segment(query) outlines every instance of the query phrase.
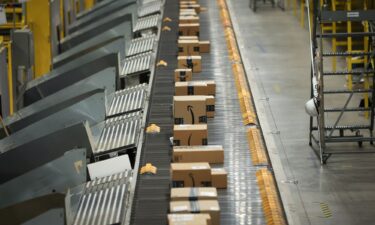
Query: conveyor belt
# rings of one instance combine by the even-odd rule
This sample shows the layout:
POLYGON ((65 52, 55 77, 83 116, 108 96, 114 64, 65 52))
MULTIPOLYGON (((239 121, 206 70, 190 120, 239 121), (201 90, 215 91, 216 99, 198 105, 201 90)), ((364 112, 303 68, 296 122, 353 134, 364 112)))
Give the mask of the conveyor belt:
POLYGON ((133 75, 149 71, 151 66, 152 58, 152 52, 148 52, 150 53, 145 53, 130 57, 126 58, 123 62, 123 68, 120 76, 123 77, 130 75, 133 75))
POLYGON ((146 83, 134 86, 124 89, 125 90, 116 91, 114 95, 115 95, 111 103, 107 113, 107 117, 111 117, 119 115, 126 113, 142 110, 144 106, 147 95, 147 91, 148 85, 146 83))
POLYGON ((154 14, 159 13, 160 13, 163 3, 164 2, 160 0, 156 0, 145 4, 141 6, 138 10, 138 15, 139 17, 143 17, 154 14))
POLYGON ((121 222, 126 210, 127 199, 131 176, 132 175, 131 171, 125 171, 125 172, 114 174, 110 176, 97 179, 87 183, 86 184, 81 197, 77 214, 74 220, 74 225, 84 225, 88 224, 93 225, 107 225, 118 224, 121 222))
POLYGON ((141 119, 142 113, 138 111, 138 112, 127 114, 120 116, 111 118, 105 121, 105 126, 102 132, 98 142, 97 148, 94 153, 96 156, 102 154, 118 150, 131 148, 136 147, 137 141, 139 137, 139 134, 141 126, 141 119))
POLYGON ((151 29, 157 27, 160 17, 160 15, 152 15, 150 16, 149 16, 141 18, 138 19, 134 28, 133 27, 133 32, 138 32, 144 30, 151 29))
MULTIPOLYGON (((203 80, 212 79, 216 81, 217 88, 216 99, 216 115, 214 119, 208 119, 208 125, 209 131, 208 144, 218 144, 224 146, 225 154, 225 162, 224 166, 228 172, 228 188, 224 190, 219 190, 219 199, 221 210, 221 225, 248 224, 266 224, 255 174, 257 167, 252 166, 246 134, 246 128, 243 124, 237 93, 226 46, 223 27, 220 20, 216 0, 201 0, 200 4, 204 7, 210 6, 207 11, 200 14, 200 27, 201 40, 211 40, 211 54, 202 54, 202 72, 192 77, 197 80, 203 80)), ((164 59, 168 64, 168 68, 157 68, 152 93, 150 97, 150 109, 148 121, 161 127, 161 133, 157 135, 151 135, 147 134, 141 157, 140 164, 153 163, 158 169, 158 173, 154 175, 138 175, 137 186, 132 213, 132 224, 139 225, 148 224, 159 225, 165 225, 169 206, 171 146, 168 139, 172 134, 172 100, 174 93, 173 71, 177 64, 176 56, 177 50, 176 42, 177 38, 176 32, 162 32, 159 45, 158 60, 164 59)), ((173 31, 177 31, 178 11, 178 1, 167 0, 164 11, 165 17, 170 17, 173 21, 167 24, 173 31)))

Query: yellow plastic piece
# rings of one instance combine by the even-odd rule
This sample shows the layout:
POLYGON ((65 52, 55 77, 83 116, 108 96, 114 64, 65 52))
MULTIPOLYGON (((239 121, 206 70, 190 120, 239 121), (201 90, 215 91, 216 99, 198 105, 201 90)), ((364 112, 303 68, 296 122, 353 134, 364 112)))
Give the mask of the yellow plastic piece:
POLYGON ((149 173, 154 174, 158 173, 157 172, 157 168, 150 163, 147 163, 146 165, 141 168, 140 173, 141 174, 149 173))
POLYGON ((269 170, 264 168, 257 171, 256 174, 258 184, 262 201, 263 209, 267 225, 287 225, 284 217, 283 211, 280 200, 277 193, 276 188, 275 182, 273 177, 269 170))
POLYGON ((171 22, 173 20, 171 18, 167 17, 166 16, 163 20, 163 22, 171 22))
POLYGON ((167 65, 168 65, 166 61, 162 60, 161 60, 157 63, 157 67, 158 67, 162 66, 167 67, 167 65))
POLYGON ((146 133, 160 133, 160 127, 155 124, 152 124, 146 128, 146 133))
POLYGON ((162 29, 162 31, 171 31, 171 28, 168 26, 164 26, 162 29))
POLYGON ((255 127, 253 127, 248 129, 247 134, 252 161, 254 165, 268 165, 268 159, 266 155, 266 151, 263 144, 263 141, 260 134, 260 130, 255 127))

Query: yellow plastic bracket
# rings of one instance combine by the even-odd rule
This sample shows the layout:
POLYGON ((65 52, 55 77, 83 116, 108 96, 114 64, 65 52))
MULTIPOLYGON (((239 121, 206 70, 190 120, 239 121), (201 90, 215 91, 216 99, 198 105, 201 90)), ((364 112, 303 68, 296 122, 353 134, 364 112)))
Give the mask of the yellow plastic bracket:
POLYGON ((146 128, 146 133, 160 133, 160 127, 155 124, 152 124, 146 128))
POLYGON ((167 65, 168 65, 166 61, 162 60, 161 60, 157 63, 157 67, 158 67, 162 66, 167 67, 167 65))
POLYGON ((157 170, 157 168, 150 163, 147 163, 146 165, 141 168, 140 173, 141 174, 149 173, 150 174, 156 174, 157 170))
POLYGON ((171 22, 173 20, 171 18, 167 17, 166 16, 163 20, 163 22, 171 22))
POLYGON ((171 28, 168 26, 164 26, 162 29, 162 31, 171 31, 171 28))

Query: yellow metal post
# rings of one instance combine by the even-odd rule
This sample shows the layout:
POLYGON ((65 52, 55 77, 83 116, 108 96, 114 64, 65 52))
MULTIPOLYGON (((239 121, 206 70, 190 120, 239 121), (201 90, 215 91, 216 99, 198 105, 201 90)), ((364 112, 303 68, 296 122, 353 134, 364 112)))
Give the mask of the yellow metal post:
POLYGON ((34 57, 34 78, 40 77, 45 74, 49 72, 51 68, 51 54, 52 56, 51 47, 51 43, 50 13, 49 0, 34 0, 26 2, 26 16, 28 26, 30 27, 33 33, 35 54, 34 57))
POLYGON ((89 10, 90 9, 94 6, 95 2, 95 0, 85 0, 85 10, 89 10))
MULTIPOLYGON (((350 36, 348 36, 347 41, 347 52, 350 53, 352 52, 352 37, 350 36)), ((348 71, 352 71, 352 56, 348 56, 347 61, 347 67, 348 71)), ((352 74, 349 74, 348 77, 347 85, 349 90, 352 90, 352 74)), ((347 33, 351 33, 352 31, 352 23, 353 22, 349 21, 347 23, 347 33)), ((351 0, 350 0, 346 2, 347 6, 347 11, 351 11, 351 0)))
POLYGON ((9 115, 12 115, 14 111, 14 103, 13 98, 14 100, 13 93, 13 83, 12 66, 12 57, 11 46, 11 42, 10 42, 6 44, 8 56, 7 55, 8 61, 8 82, 9 100, 9 115))
POLYGON ((301 0, 301 14, 300 23, 302 28, 306 27, 305 26, 305 19, 304 21, 305 17, 305 0, 301 0))

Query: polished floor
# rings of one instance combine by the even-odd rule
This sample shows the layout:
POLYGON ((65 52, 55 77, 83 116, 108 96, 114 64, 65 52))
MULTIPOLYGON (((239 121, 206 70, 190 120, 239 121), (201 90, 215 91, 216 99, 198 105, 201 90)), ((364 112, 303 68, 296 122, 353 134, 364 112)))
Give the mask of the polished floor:
MULTIPOLYGON (((227 0, 234 25, 238 41, 262 127, 286 212, 290 224, 374 224, 375 216, 373 212, 375 205, 375 154, 336 155, 332 156, 326 165, 322 166, 308 144, 308 130, 309 122, 308 117, 304 110, 304 103, 309 99, 310 79, 309 37, 308 30, 299 26, 299 20, 288 10, 284 11, 267 5, 259 7, 258 11, 254 14, 249 8, 249 2, 242 0, 227 0)), ((357 145, 346 144, 335 147, 342 148, 358 149, 357 145)), ((373 149, 371 145, 366 144, 364 148, 373 149)), ((342 87, 345 82, 336 84, 342 87)))

